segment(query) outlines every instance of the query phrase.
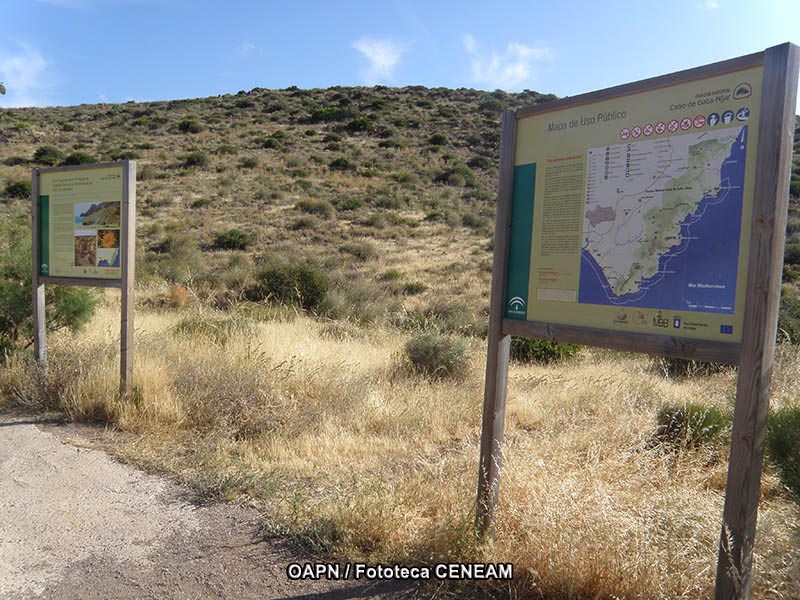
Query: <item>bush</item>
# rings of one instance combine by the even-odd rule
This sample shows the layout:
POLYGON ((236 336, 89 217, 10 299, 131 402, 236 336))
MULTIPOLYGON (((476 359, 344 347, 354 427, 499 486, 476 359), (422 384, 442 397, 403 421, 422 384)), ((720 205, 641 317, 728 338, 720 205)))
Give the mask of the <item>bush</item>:
POLYGON ((40 146, 34 153, 34 162, 38 164, 49 166, 55 165, 65 158, 63 152, 53 146, 40 146))
POLYGON ((428 144, 434 146, 443 146, 449 144, 448 138, 444 134, 440 133, 435 133, 428 138, 428 144))
POLYGON ((362 199, 354 197, 347 197, 345 198, 339 198, 335 201, 337 209, 344 211, 353 211, 361 208, 365 205, 362 199))
POLYGON ((579 345, 548 340, 526 338, 512 337, 510 353, 511 360, 521 363, 550 364, 576 358, 583 348, 579 345))
POLYGON ((463 378, 467 372, 469 359, 466 345, 463 339, 434 333, 422 333, 409 340, 404 347, 405 358, 412 372, 439 379, 448 378, 463 378))
POLYGON ((18 181, 10 181, 5 185, 4 194, 7 198, 13 198, 22 199, 29 198, 31 193, 31 182, 27 180, 22 180, 18 181))
MULTIPOLYGON (((4 362, 6 353, 16 348, 22 340, 32 340, 31 287, 31 246, 29 228, 25 219, 13 217, 0 222, 0 239, 2 243, 0 254, 0 363, 4 362)), ((50 331, 66 328, 74 331, 86 323, 93 314, 98 301, 88 288, 56 285, 46 287, 46 327, 50 331)))
POLYGON ((206 167, 209 163, 209 158, 204 152, 198 149, 194 149, 187 154, 183 156, 183 164, 187 167, 206 167))
POLYGON ((87 153, 78 151, 70 154, 60 163, 64 166, 88 164, 91 164, 99 162, 97 158, 87 153))
POLYGON ((373 122, 370 118, 366 117, 359 117, 349 122, 346 127, 348 131, 355 133, 356 132, 362 132, 370 130, 373 126, 373 122))
POLYGON ((724 413, 714 406, 705 406, 693 403, 688 403, 682 406, 669 405, 661 408, 658 413, 655 440, 660 445, 674 449, 688 449, 722 441, 724 433, 729 431, 732 419, 730 414, 724 413))
POLYGON ((363 242, 353 242, 344 244, 338 249, 342 252, 350 255, 360 261, 365 261, 378 257, 378 252, 374 245, 367 241, 363 242))
POLYGON ((188 133, 195 134, 200 132, 204 129, 203 125, 199 123, 195 117, 188 117, 179 122, 178 127, 179 131, 184 133, 188 133))
POLYGON ((460 186, 475 187, 478 183, 477 179, 473 171, 465 165, 457 165, 444 170, 435 176, 434 181, 453 186, 460 186))
POLYGON ((421 282, 408 282, 402 286, 402 290, 403 294, 408 295, 416 295, 425 292, 428 288, 428 286, 421 282))
POLYGON ((353 162, 348 159, 344 157, 338 157, 330 162, 329 167, 334 170, 353 170, 357 167, 353 162))
POLYGON ((231 229, 224 232, 217 234, 215 240, 215 247, 220 249, 233 250, 246 250, 252 243, 252 237, 247 233, 238 229, 231 229))
POLYGON ((255 283, 248 288, 245 293, 247 298, 254 301, 268 301, 282 304, 299 306, 308 310, 316 310, 326 298, 330 285, 328 277, 309 263, 296 263, 280 263, 267 265, 256 274, 255 283))
POLYGON ((204 274, 207 269, 206 262, 203 258, 197 241, 193 236, 186 234, 170 234, 152 247, 151 252, 137 269, 137 276, 145 277, 148 272, 170 282, 185 284, 204 274))
POLYGON ((308 199, 302 199, 295 204, 295 209, 308 214, 319 215, 328 219, 334 217, 336 213, 334 206, 326 200, 308 199))
POLYGON ((800 408, 794 407, 786 407, 770 414, 766 442, 766 447, 769 458, 775 463, 778 468, 782 481, 789 491, 800 501, 800 408))
POLYGON ((239 162, 239 168, 252 169, 257 167, 259 163, 257 158, 253 157, 243 157, 239 162))
POLYGON ((787 341, 792 344, 800 344, 800 297, 795 290, 787 285, 782 288, 778 322, 778 340, 787 341))

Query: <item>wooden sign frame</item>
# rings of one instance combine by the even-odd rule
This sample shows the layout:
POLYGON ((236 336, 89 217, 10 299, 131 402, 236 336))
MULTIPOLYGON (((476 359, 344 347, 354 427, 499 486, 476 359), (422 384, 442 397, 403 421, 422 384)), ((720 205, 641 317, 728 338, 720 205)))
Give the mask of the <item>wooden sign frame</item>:
POLYGON ((136 162, 132 160, 72 166, 32 169, 31 203, 32 221, 32 273, 34 348, 36 361, 45 373, 47 369, 46 348, 45 284, 120 288, 121 292, 120 354, 120 394, 124 395, 133 388, 134 346, 134 302, 136 198, 136 162), (47 173, 60 172, 78 172, 119 167, 122 173, 122 190, 120 222, 120 264, 121 276, 117 279, 107 279, 95 277, 72 277, 41 275, 40 270, 40 176, 47 173))
POLYGON ((788 43, 747 56, 514 111, 506 110, 502 115, 501 151, 486 372, 477 498, 476 525, 481 537, 493 537, 498 502, 511 335, 738 365, 739 369, 715 592, 716 600, 750 597, 752 559, 768 413, 769 389, 774 357, 788 201, 800 48, 788 43), (739 344, 664 335, 615 331, 527 320, 523 321, 505 318, 505 300, 508 277, 512 201, 518 120, 529 116, 691 82, 757 67, 763 67, 753 206, 742 337, 739 344))

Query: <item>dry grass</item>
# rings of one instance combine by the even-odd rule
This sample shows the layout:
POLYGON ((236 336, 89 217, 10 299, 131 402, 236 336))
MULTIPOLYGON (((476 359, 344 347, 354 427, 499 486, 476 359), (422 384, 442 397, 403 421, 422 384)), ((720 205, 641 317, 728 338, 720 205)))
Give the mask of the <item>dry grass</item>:
MULTIPOLYGON (((45 386, 19 356, 0 372, 0 390, 5 401, 42 405, 64 411, 76 419, 104 419, 129 434, 109 442, 114 452, 148 467, 179 474, 206 499, 250 499, 264 506, 266 530, 289 535, 312 551, 382 561, 423 562, 444 558, 514 562, 515 580, 505 593, 518 598, 707 598, 712 592, 728 450, 722 442, 691 450, 666 451, 652 443, 659 406, 691 400, 729 410, 736 385, 733 372, 675 382, 664 379, 647 359, 597 351, 587 353, 579 365, 511 368, 500 517, 496 544, 479 548, 471 535, 482 394, 483 344, 471 341, 471 370, 465 381, 436 381, 410 376, 397 367, 406 335, 391 329, 370 331, 311 320, 300 316, 264 321, 187 306, 170 312, 138 311, 137 320, 136 394, 122 402, 115 397, 117 357, 113 351, 118 312, 108 304, 83 334, 60 334, 51 339, 51 381, 45 386)), ((800 598, 800 513, 767 464, 756 549, 755 596, 761 598, 800 598)), ((796 404, 800 370, 797 352, 785 349, 779 356, 773 394, 775 405, 796 404)))

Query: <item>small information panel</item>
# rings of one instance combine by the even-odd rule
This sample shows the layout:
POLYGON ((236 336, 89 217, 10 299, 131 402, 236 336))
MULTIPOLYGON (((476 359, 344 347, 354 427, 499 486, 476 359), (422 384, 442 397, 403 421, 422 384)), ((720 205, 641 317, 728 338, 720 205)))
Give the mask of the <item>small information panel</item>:
POLYGON ((125 233, 122 226, 123 186, 123 165, 115 165, 85 169, 42 171, 39 175, 39 272, 40 276, 102 279, 121 279, 122 237, 125 233))
POLYGON ((505 318, 723 342, 741 342, 742 336, 761 99, 763 66, 751 68, 598 101, 542 110, 517 120, 510 245, 506 293, 505 318))

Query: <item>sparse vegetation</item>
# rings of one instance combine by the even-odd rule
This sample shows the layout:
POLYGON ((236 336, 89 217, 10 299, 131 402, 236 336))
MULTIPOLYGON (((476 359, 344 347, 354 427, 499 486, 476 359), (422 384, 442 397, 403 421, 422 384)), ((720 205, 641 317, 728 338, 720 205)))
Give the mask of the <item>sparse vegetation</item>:
MULTIPOLYGON (((641 357, 588 349, 579 349, 513 340, 500 520, 495 545, 478 546, 471 532, 483 379, 499 137, 499 111, 552 98, 540 95, 408 87, 258 90, 203 100, 0 110, 0 224, 29 209, 28 191, 7 193, 8 185, 28 180, 30 166, 86 158, 139 157, 137 257, 137 353, 135 402, 121 403, 115 393, 118 366, 107 333, 118 329, 118 306, 113 293, 78 337, 65 329, 50 336, 51 375, 45 383, 30 367, 29 332, 21 328, 0 371, 0 402, 61 411, 73 419, 99 419, 128 434, 107 441, 122 458, 176 474, 206 497, 254 501, 265 507, 265 529, 342 559, 398 562, 443 560, 514 561, 517 578, 496 594, 521 598, 702 598, 710 596, 719 527, 735 369, 691 366, 683 373, 641 357), (163 356, 177 359, 165 370, 163 356)), ((773 384, 777 401, 771 421, 757 544, 757 598, 800 598, 796 467, 798 347, 781 343, 773 384)), ((796 340, 796 286, 800 276, 800 205, 791 198, 780 340, 796 340)), ((29 313, 29 271, 15 288, 29 313)))

